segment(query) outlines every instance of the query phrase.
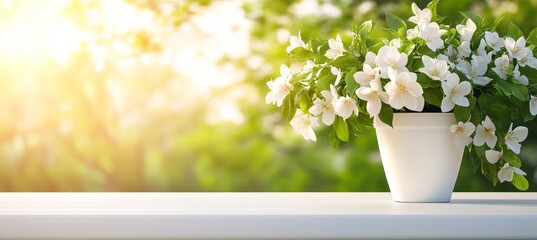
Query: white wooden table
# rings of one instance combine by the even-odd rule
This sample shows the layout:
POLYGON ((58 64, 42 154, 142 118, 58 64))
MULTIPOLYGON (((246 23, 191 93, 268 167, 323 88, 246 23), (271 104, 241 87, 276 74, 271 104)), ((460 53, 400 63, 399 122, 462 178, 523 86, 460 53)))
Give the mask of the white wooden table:
POLYGON ((457 239, 537 239, 537 193, 455 193, 451 203, 422 204, 396 203, 391 201, 389 193, 0 193, 0 239, 457 239))

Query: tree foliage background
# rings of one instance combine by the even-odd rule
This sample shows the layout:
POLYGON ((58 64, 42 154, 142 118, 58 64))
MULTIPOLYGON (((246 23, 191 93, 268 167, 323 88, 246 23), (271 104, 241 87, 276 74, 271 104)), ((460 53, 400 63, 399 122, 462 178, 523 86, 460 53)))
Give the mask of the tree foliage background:
MULTIPOLYGON (((388 191, 373 130, 333 150, 325 138, 319 137, 319 142, 305 142, 282 118, 277 107, 264 104, 266 81, 277 76, 279 65, 285 62, 289 36, 300 32, 303 38, 312 37, 326 39, 340 33, 344 38, 350 36, 352 26, 371 18, 380 26, 384 25, 385 12, 390 12, 405 18, 411 16, 410 1, 295 0, 193 1, 112 0, 18 1, 1 0, 0 9, 0 191, 388 191)), ((504 1, 491 0, 481 1, 462 0, 458 1, 440 1, 438 11, 452 24, 462 22, 462 17, 457 11, 474 11, 489 20, 505 17, 498 30, 505 33, 509 22, 516 23, 526 35, 537 25, 536 0, 504 1)), ((509 183, 493 187, 479 173, 473 174, 467 164, 463 162, 455 191, 515 191, 509 183)), ((537 121, 529 122, 530 137, 524 142, 521 155, 530 183, 530 191, 537 191, 537 121)), ((419 6, 425 6, 428 1, 417 1, 419 6)), ((319 129, 318 136, 327 135, 319 129)))

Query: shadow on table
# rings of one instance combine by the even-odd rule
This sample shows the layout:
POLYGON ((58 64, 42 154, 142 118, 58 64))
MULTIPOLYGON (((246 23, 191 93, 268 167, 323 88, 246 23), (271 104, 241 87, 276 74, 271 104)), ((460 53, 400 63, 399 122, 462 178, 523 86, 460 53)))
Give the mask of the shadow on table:
POLYGON ((537 199, 456 199, 451 201, 451 204, 467 204, 474 205, 472 204, 479 205, 503 205, 516 206, 533 207, 537 207, 537 199))

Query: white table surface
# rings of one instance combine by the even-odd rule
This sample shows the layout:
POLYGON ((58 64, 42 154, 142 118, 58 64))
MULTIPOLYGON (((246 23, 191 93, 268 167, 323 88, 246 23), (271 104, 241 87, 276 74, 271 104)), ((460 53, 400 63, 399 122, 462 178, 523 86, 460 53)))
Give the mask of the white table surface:
POLYGON ((454 193, 452 203, 392 203, 389 193, 0 193, 0 239, 456 239, 537 239, 537 193, 454 193))

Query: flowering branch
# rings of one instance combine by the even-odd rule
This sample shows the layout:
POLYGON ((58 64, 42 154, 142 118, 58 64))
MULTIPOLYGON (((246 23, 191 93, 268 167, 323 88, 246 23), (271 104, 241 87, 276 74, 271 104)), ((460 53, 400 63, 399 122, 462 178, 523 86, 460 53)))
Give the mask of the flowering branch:
POLYGON ((411 7, 414 15, 406 21, 390 13, 386 13, 386 28, 375 30, 387 32, 389 38, 373 38, 368 35, 374 30, 374 23, 367 21, 353 29, 353 35, 349 43, 339 35, 327 41, 311 40, 305 44, 300 35, 292 36, 287 51, 290 58, 290 65, 281 65, 281 76, 268 82, 267 102, 281 106, 283 115, 306 140, 316 140, 314 129, 321 124, 332 127, 328 137, 332 147, 348 141, 350 135, 359 136, 364 127, 372 127, 372 118, 376 118, 391 126, 394 112, 453 112, 458 123, 451 127, 455 145, 464 149, 464 160, 470 162, 474 172, 479 169, 494 185, 507 180, 519 189, 526 190, 528 186, 519 156, 521 144, 527 137, 528 129, 522 125, 512 129, 514 123, 526 122, 534 118, 537 113, 537 62, 534 50, 537 44, 537 27, 526 38, 517 26, 511 23, 507 35, 501 37, 495 30, 497 23, 490 24, 471 12, 461 12, 465 20, 453 26, 441 22, 444 18, 435 13, 438 0, 434 0, 421 10, 414 2, 411 7))

